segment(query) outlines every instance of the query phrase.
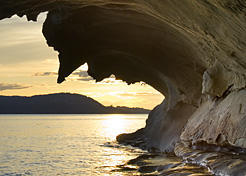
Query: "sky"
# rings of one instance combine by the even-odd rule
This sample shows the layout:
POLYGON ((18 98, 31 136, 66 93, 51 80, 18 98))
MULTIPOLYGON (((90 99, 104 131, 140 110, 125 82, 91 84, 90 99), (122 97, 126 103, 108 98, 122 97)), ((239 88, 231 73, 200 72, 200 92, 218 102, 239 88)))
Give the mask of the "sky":
POLYGON ((82 94, 92 98, 107 106, 113 105, 114 106, 143 107, 142 108, 152 109, 157 105, 161 103, 164 97, 157 91, 150 86, 142 83, 136 83, 132 85, 128 85, 120 80, 115 80, 113 75, 109 78, 105 79, 101 82, 97 83, 89 76, 86 71, 88 68, 87 64, 84 65, 77 69, 63 84, 56 84, 57 77, 57 73, 59 66, 59 62, 57 57, 58 53, 51 48, 47 46, 46 42, 42 34, 42 24, 46 15, 43 14, 39 17, 38 22, 27 22, 25 17, 21 18, 15 16, 10 19, 7 19, 0 21, 0 91, 0 95, 9 95, 30 96, 34 95, 56 93, 65 92, 82 94))

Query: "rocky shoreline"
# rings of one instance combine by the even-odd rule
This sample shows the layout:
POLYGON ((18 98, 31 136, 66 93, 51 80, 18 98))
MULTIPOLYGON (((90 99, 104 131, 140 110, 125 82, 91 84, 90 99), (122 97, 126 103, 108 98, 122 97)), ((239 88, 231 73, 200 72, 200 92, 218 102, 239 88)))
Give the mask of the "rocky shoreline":
MULTIPOLYGON (((205 0, 201 1, 181 0, 117 0, 89 0, 68 1, 64 0, 46 0, 42 1, 34 0, 25 0, 20 2, 15 0, 0 1, 0 19, 8 18, 15 14, 21 16, 26 15, 28 20, 36 20, 40 12, 49 12, 43 26, 43 33, 48 45, 59 52, 60 69, 57 82, 61 83, 75 70, 86 62, 89 68, 88 74, 98 81, 108 77, 113 74, 119 79, 124 80, 129 84, 142 81, 150 85, 160 92, 165 96, 165 100, 150 113, 145 128, 135 133, 119 136, 118 141, 132 144, 151 151, 170 152, 177 151, 176 143, 183 143, 192 146, 200 143, 220 147, 229 146, 244 149, 246 148, 246 60, 245 56, 246 46, 246 1, 240 0, 205 0)), ((227 174, 231 175, 239 173, 242 169, 242 164, 235 164, 233 159, 228 159, 232 164, 233 171, 222 167, 221 171, 214 171, 215 174, 227 174)), ((226 156, 223 162, 227 162, 226 156)))

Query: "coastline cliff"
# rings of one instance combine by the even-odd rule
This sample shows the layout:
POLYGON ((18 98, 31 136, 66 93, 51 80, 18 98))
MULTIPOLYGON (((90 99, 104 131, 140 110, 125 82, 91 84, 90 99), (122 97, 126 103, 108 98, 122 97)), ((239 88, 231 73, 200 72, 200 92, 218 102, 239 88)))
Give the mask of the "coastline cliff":
MULTIPOLYGON (((174 152, 181 157, 180 146, 184 148, 200 148, 214 146, 235 151, 246 149, 246 43, 246 1, 240 0, 204 0, 200 1, 190 0, 120 0, 116 1, 112 0, 80 0, 76 1, 56 0, 46 0, 42 1, 34 0, 26 0, 19 2, 12 0, 0 1, 0 19, 10 17, 15 14, 21 16, 26 15, 28 20, 36 20, 39 13, 48 11, 47 18, 43 26, 43 33, 48 45, 58 51, 60 64, 58 82, 60 83, 82 64, 87 63, 89 67, 88 73, 98 82, 112 74, 130 84, 136 82, 143 81, 152 86, 165 96, 165 100, 150 113, 144 129, 132 134, 124 134, 118 137, 119 142, 134 144, 134 141, 141 141, 140 147, 154 151, 174 152)), ((233 175, 233 171, 229 170, 226 174, 233 175)))

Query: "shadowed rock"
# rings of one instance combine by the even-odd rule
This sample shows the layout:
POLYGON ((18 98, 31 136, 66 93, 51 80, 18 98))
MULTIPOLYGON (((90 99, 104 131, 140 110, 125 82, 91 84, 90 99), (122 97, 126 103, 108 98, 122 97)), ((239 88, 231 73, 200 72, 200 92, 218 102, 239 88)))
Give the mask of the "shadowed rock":
POLYGON ((130 84, 140 81, 144 81, 165 95, 165 100, 150 113, 145 129, 141 130, 141 134, 123 135, 118 138, 120 142, 132 140, 142 141, 141 145, 149 149, 157 149, 163 152, 173 151, 176 143, 180 141, 191 145, 202 141, 206 143, 221 146, 225 144, 238 147, 245 148, 246 104, 245 94, 246 80, 246 60, 245 56, 246 46, 246 1, 240 0, 208 0, 204 1, 182 0, 116 0, 78 0, 74 1, 60 0, 47 0, 43 1, 33 0, 27 0, 21 1, 9 0, 0 2, 0 19, 6 18, 16 14, 20 16, 26 15, 29 20, 35 20, 38 13, 45 11, 49 12, 43 27, 43 33, 49 46, 58 51, 60 64, 58 82, 63 82, 73 71, 84 63, 88 63, 89 68, 88 73, 95 79, 99 81, 113 74, 119 79, 123 80, 130 84))

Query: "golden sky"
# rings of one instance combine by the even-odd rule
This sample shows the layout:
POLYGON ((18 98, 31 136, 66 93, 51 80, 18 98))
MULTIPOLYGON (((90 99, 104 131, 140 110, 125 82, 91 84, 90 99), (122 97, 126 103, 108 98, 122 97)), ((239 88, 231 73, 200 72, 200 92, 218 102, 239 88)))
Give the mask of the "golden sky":
POLYGON ((96 100, 105 105, 137 107, 142 107, 151 109, 162 102, 163 96, 153 88, 147 85, 139 83, 128 85, 120 80, 115 80, 113 76, 97 83, 88 76, 86 72, 87 68, 86 64, 81 67, 77 70, 62 84, 57 84, 56 82, 59 63, 57 56, 57 52, 47 46, 41 31, 42 29, 42 24, 46 14, 42 14, 39 18, 38 22, 28 22, 23 18, 14 17, 0 21, 0 91, 0 95, 15 95, 28 96, 40 94, 44 94, 64 92, 77 93, 88 96, 96 100))

